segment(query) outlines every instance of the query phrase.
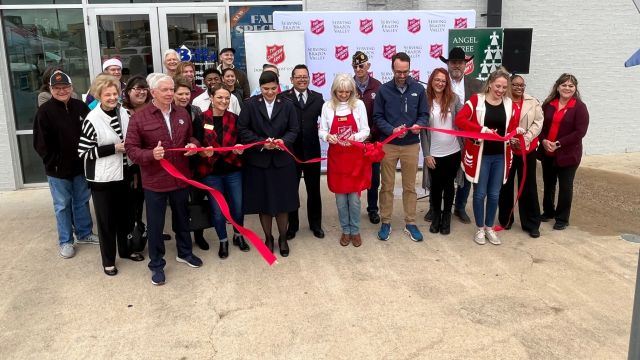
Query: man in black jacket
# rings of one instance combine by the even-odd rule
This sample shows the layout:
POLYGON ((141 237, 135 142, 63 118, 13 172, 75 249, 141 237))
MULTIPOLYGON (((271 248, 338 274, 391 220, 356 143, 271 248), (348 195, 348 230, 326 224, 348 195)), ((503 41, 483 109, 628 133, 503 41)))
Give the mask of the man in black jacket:
MULTIPOLYGON (((293 147, 294 154, 302 160, 320 157, 321 153, 318 132, 318 122, 324 102, 322 94, 308 89, 309 81, 309 71, 305 65, 301 64, 295 66, 292 71, 291 80, 293 88, 282 95, 294 103, 298 117, 300 131, 293 147)), ((308 164, 297 164, 298 182, 304 172, 304 180, 307 193, 307 211, 309 226, 315 237, 324 238, 324 232, 321 227, 322 209, 320 190, 320 181, 321 167, 319 162, 308 164)), ((294 238, 299 228, 299 221, 298 210, 289 213, 289 226, 286 234, 288 239, 294 238)))
POLYGON ((73 235, 74 229, 78 243, 99 244, 98 237, 92 233, 92 221, 89 206, 90 191, 84 173, 82 162, 78 154, 78 146, 83 120, 89 112, 88 106, 80 100, 71 98, 73 89, 70 77, 62 72, 54 72, 49 81, 52 98, 40 106, 35 117, 33 130, 34 142, 34 148, 43 160, 56 216, 59 241, 59 255, 64 258, 71 258, 76 254, 73 245, 73 235))

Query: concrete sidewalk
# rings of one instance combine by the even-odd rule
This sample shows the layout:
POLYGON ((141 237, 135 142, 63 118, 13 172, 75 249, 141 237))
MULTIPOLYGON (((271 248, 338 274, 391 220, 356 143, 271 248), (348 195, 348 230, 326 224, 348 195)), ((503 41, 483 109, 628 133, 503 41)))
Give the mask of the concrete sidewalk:
MULTIPOLYGON (((109 278, 102 273, 98 245, 78 245, 76 258, 64 260, 57 256, 55 221, 48 189, 39 189, 0 193, 0 261, 5 267, 0 274, 0 359, 481 359, 626 359, 639 244, 626 243, 616 235, 595 236, 574 225, 563 231, 553 231, 550 223, 543 224, 540 239, 531 239, 515 225, 512 230, 501 234, 503 246, 475 245, 472 241, 474 227, 454 221, 450 236, 432 235, 422 217, 429 205, 425 199, 418 203, 419 226, 427 241, 414 244, 402 231, 402 203, 396 199, 392 236, 387 243, 374 238, 378 228, 362 218, 363 247, 342 247, 338 244, 339 230, 334 197, 323 185, 323 225, 328 237, 316 240, 306 226, 306 215, 301 211, 301 230, 291 244, 291 255, 269 268, 254 250, 243 254, 234 247, 226 261, 217 258, 217 239, 212 229, 204 233, 213 248, 207 252, 194 250, 206 263, 198 270, 175 262, 175 241, 167 242, 167 285, 160 287, 151 286, 147 264, 118 259, 119 275, 109 278)), ((587 157, 584 166, 605 166, 616 161, 587 157)), ((257 216, 247 216, 246 225, 261 235, 257 216)), ((627 165, 640 169, 640 155, 633 155, 627 165)))

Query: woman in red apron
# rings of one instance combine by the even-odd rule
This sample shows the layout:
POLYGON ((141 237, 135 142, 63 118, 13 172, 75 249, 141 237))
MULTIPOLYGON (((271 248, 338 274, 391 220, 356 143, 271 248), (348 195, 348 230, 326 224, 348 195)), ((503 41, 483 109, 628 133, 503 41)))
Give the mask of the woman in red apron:
POLYGON ((352 77, 346 74, 339 74, 335 78, 331 88, 331 99, 323 105, 319 133, 319 137, 330 144, 328 152, 327 177, 329 190, 336 194, 336 201, 342 233, 340 240, 341 246, 346 246, 351 242, 356 248, 362 244, 360 233, 360 213, 361 209, 360 192, 370 187, 371 179, 371 163, 365 160, 363 147, 354 145, 349 141, 362 142, 369 136, 369 130, 365 105, 362 101, 357 99, 355 83, 352 77))

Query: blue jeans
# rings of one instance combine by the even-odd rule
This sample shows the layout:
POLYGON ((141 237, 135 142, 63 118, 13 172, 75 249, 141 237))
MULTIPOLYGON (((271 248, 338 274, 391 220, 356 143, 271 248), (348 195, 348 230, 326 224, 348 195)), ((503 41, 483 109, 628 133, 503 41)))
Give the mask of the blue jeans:
MULTIPOLYGON (((242 205, 242 172, 238 171, 224 175, 209 175, 202 179, 202 183, 221 192, 228 204, 231 215, 234 221, 240 225, 244 225, 244 215, 242 205)), ((220 241, 228 241, 226 225, 226 220, 223 215, 219 206, 211 196, 207 196, 212 209, 213 223, 218 237, 220 241)))
POLYGON ((59 240, 59 246, 68 243, 73 243, 73 234, 75 228, 76 239, 83 239, 91 234, 93 225, 90 212, 89 200, 91 193, 88 187, 88 183, 83 175, 78 175, 71 179, 65 179, 47 176, 49 186, 53 201, 54 210, 56 217, 59 240))
POLYGON ((378 202, 378 194, 380 183, 380 163, 378 162, 372 164, 372 172, 371 185, 369 189, 367 189, 367 212, 369 213, 373 212, 377 213, 379 211, 378 202))
POLYGON ((504 154, 498 154, 496 155, 482 155, 478 183, 474 185, 473 208, 476 225, 478 228, 485 227, 493 227, 498 206, 500 191, 503 183, 504 169, 504 154), (486 213, 485 210, 485 197, 486 199, 486 213))
POLYGON ((335 194, 339 220, 343 234, 355 235, 360 233, 359 226, 360 228, 360 219, 361 201, 358 193, 354 192, 355 193, 341 194, 335 194))
POLYGON ((455 195, 455 199, 454 210, 465 210, 468 198, 471 188, 471 183, 465 177, 463 184, 457 184, 457 190, 455 195))

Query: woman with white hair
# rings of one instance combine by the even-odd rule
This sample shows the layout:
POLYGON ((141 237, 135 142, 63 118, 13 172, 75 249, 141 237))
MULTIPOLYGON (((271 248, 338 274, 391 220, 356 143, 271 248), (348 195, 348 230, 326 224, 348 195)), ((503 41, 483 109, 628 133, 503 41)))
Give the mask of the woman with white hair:
MULTIPOLYGON (((319 135, 320 139, 329 143, 327 177, 329 189, 335 193, 339 219, 342 230, 340 244, 345 247, 351 243, 358 248, 362 243, 360 232, 360 192, 368 187, 360 187, 362 172, 355 171, 359 166, 363 166, 363 154, 362 150, 351 145, 350 141, 362 142, 369 136, 370 130, 368 125, 366 108, 363 102, 357 98, 356 86, 352 77, 346 74, 338 74, 334 80, 331 89, 331 99, 323 105, 320 122, 319 135)), ((368 170, 369 177, 372 171, 368 170)))
POLYGON ((180 61, 179 54, 175 50, 171 49, 167 49, 163 54, 163 64, 167 75, 172 77, 176 75, 176 70, 180 61))

